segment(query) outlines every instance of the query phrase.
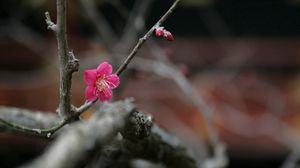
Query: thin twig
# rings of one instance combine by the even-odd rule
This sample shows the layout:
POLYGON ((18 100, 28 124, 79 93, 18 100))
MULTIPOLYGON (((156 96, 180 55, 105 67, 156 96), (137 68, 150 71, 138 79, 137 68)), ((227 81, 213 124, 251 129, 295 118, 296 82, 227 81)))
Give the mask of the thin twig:
POLYGON ((299 146, 296 146, 289 154, 281 166, 281 168, 294 168, 298 167, 297 165, 297 161, 298 161, 300 157, 300 153, 299 146))
POLYGON ((48 26, 47 29, 50 29, 54 31, 55 33, 57 31, 56 26, 56 25, 51 19, 49 12, 45 12, 45 15, 46 19, 45 20, 48 26))
POLYGON ((153 27, 141 38, 140 38, 138 42, 134 48, 120 67, 117 69, 116 74, 119 75, 126 69, 128 65, 136 54, 141 47, 144 43, 151 35, 155 29, 161 25, 172 13, 176 7, 178 3, 181 0, 176 0, 166 13, 165 13, 153 27))
POLYGON ((66 125, 66 122, 63 122, 50 128, 44 129, 32 128, 26 127, 22 125, 20 125, 16 123, 7 121, 0 118, 0 122, 5 125, 9 127, 10 129, 17 130, 20 132, 27 134, 31 134, 41 136, 43 137, 46 136, 49 138, 52 134, 65 125, 66 125))
POLYGON ((205 119, 204 120, 206 126, 207 126, 210 139, 211 143, 211 145, 216 146, 219 142, 218 133, 217 135, 217 130, 214 128, 212 120, 212 108, 206 104, 203 98, 198 94, 196 90, 188 81, 182 74, 182 73, 169 63, 165 63, 163 62, 146 59, 139 58, 138 60, 139 64, 137 64, 137 67, 145 71, 150 71, 162 76, 169 78, 175 81, 185 94, 186 96, 187 94, 190 99, 190 100, 197 108, 202 114, 205 119))
MULTIPOLYGON (((29 126, 25 126, 24 123, 20 124, 15 122, 15 118, 12 122, 12 117, 7 117, 7 119, 2 115, 0 119, 0 126, 3 126, 2 125, 8 129, 13 131, 17 131, 17 132, 31 135, 35 135, 43 137, 48 137, 48 138, 58 131, 59 129, 75 120, 78 120, 80 115, 93 105, 97 100, 95 100, 90 102, 88 101, 78 108, 76 108, 72 109, 73 113, 71 115, 64 119, 59 123, 52 126, 48 128, 41 128, 41 125, 46 124, 44 123, 34 127, 32 124, 29 126)), ((22 116, 20 117, 24 117, 23 115, 29 116, 30 120, 35 112, 30 112, 29 110, 12 108, 6 108, 2 107, 0 110, 10 110, 12 113, 16 111, 19 112, 15 115, 20 115, 21 112, 22 116)), ((54 123, 52 122, 53 118, 51 121, 49 117, 46 118, 50 120, 49 122, 50 124, 54 123)))
POLYGON ((91 119, 84 123, 80 122, 74 124, 62 134, 56 140, 53 144, 43 155, 39 156, 36 160, 25 167, 36 168, 34 167, 41 168, 39 167, 50 168, 63 168, 83 167, 82 162, 90 157, 94 150, 101 148, 105 144, 111 141, 119 131, 123 128, 129 113, 135 108, 130 101, 121 101, 106 105, 105 109, 101 109, 101 111, 105 111, 105 113, 95 113, 91 119))
POLYGON ((154 0, 147 0, 139 1, 141 0, 136 0, 133 8, 128 17, 125 28, 124 27, 122 36, 119 41, 120 41, 117 45, 117 49, 121 48, 121 53, 124 51, 128 51, 134 44, 134 42, 137 37, 137 33, 144 29, 144 26, 147 14, 148 14, 154 0))
MULTIPOLYGON (((34 111, 27 109, 18 108, 14 107, 0 106, 0 118, 10 121, 13 121, 21 124, 25 126, 30 127, 45 128, 49 127, 58 123, 59 119, 59 117, 53 113, 49 112, 34 111)), ((1 125, 0 123, 0 127, 5 128, 1 125)))
POLYGON ((32 134, 38 135, 41 133, 39 129, 47 128, 58 124, 59 118, 58 116, 51 113, 35 111, 11 107, 0 106, 0 130, 2 131, 6 131, 20 133, 19 129, 20 130, 26 130, 21 133, 28 134, 29 131, 31 135, 32 134), (11 122, 9 121, 13 121, 13 123, 11 122))
POLYGON ((55 125, 48 128, 33 128, 22 125, 11 121, 0 118, 0 123, 7 127, 8 128, 14 130, 12 131, 17 131, 21 133, 32 135, 37 135, 43 137, 47 137, 49 138, 51 136, 61 128, 66 125, 70 123, 75 120, 78 120, 78 117, 94 103, 95 101, 91 102, 87 102, 79 108, 74 110, 73 109, 74 113, 63 120, 59 123, 55 125))
POLYGON ((79 114, 79 115, 91 107, 98 99, 97 99, 93 101, 86 101, 83 105, 76 109, 75 113, 79 114))
MULTIPOLYGON (((204 99, 202 98, 200 94, 197 94, 197 91, 177 68, 171 62, 167 61, 156 61, 148 59, 142 58, 136 58, 137 64, 135 64, 137 68, 145 71, 149 71, 158 75, 168 78, 175 81, 178 86, 180 87, 184 94, 188 97, 190 102, 194 105, 203 116, 206 127, 207 127, 210 143, 213 148, 213 150, 210 158, 205 159, 201 164, 206 165, 202 167, 225 167, 228 163, 228 159, 226 155, 226 148, 223 143, 219 140, 218 133, 216 129, 213 124, 212 117, 212 109, 209 105, 205 103, 204 99)), ((208 155, 208 152, 206 148, 202 148, 206 155, 208 155)))

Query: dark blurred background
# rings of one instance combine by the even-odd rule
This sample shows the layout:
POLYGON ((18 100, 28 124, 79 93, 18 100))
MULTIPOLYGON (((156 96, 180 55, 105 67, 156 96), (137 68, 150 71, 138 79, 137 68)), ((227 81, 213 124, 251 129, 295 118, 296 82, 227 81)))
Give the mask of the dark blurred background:
MULTIPOLYGON (((214 125, 217 129, 221 140, 226 142, 230 168, 244 167, 249 168, 281 167, 292 149, 299 148, 300 110, 300 78, 299 74, 300 52, 300 0, 182 0, 180 5, 163 26, 173 33, 176 40, 170 43, 158 38, 152 38, 163 52, 182 72, 208 104, 214 108, 213 120, 214 125)), ((0 1, 0 105, 13 106, 38 110, 55 111, 58 104, 58 73, 55 36, 47 27, 44 20, 44 12, 48 10, 55 21, 55 1, 43 0, 11 1, 0 1)), ((115 98, 134 97, 140 109, 153 115, 158 123, 163 127, 183 139, 192 139, 188 135, 192 135, 194 144, 201 140, 208 143, 208 137, 202 117, 198 110, 172 81, 138 70, 131 70, 122 89, 117 90, 115 98), (180 125, 174 128, 174 121, 180 125), (188 129, 192 134, 185 133, 188 129)), ((103 60, 108 60, 110 53, 94 25, 87 17, 78 0, 69 2, 68 25, 68 37, 70 47, 80 61, 80 71, 74 75, 72 90, 72 102, 77 106, 84 102, 84 95, 83 70, 93 68, 103 60)), ((47 140, 8 133, 0 133, 0 167, 14 167, 40 154, 51 141, 47 140)), ((98 12, 102 14, 117 36, 121 36, 127 21, 127 16, 136 2, 132 0, 119 0, 106 1, 95 0, 94 4, 98 12)), ((148 29, 161 17, 173 2, 170 0, 155 0, 144 21, 148 29)), ((143 47, 137 57, 151 57, 150 52, 151 48, 143 47)), ((146 31, 142 31, 137 34, 141 35, 146 31)))

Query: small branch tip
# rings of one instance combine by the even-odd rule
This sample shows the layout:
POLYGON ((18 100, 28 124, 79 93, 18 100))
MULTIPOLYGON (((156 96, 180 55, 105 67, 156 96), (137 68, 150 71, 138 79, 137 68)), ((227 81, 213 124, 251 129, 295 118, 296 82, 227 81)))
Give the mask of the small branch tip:
POLYGON ((47 26, 48 24, 47 29, 50 29, 56 32, 56 28, 57 30, 56 25, 54 22, 52 22, 49 12, 47 12, 49 11, 45 12, 45 15, 46 19, 45 19, 47 26))

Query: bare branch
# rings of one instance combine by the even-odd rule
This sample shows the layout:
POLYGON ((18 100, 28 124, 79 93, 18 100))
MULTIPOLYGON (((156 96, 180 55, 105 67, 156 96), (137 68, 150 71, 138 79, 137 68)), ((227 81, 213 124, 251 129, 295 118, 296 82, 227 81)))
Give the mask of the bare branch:
POLYGON ((45 20, 47 25, 48 25, 47 29, 50 29, 54 31, 54 32, 58 31, 56 29, 56 24, 53 22, 52 22, 49 12, 45 12, 45 15, 46 19, 45 20))
POLYGON ((0 129, 6 130, 13 131, 17 133, 22 133, 31 135, 35 135, 48 138, 58 131, 64 126, 74 121, 78 120, 80 115, 90 107, 91 107, 96 100, 91 102, 87 102, 79 108, 73 108, 74 113, 66 118, 65 118, 60 122, 58 124, 59 118, 54 115, 41 113, 42 112, 33 112, 29 110, 14 108, 0 107, 0 129))
POLYGON ((75 113, 79 114, 79 115, 91 107, 98 99, 97 99, 93 101, 87 101, 82 105, 78 108, 77 107, 75 113))
MULTIPOLYGON (((56 35, 58 46, 58 54, 60 65, 60 99, 59 110, 58 110, 61 117, 65 118, 71 115, 73 112, 71 109, 70 96, 72 80, 72 73, 76 71, 78 71, 79 66, 78 61, 74 56, 73 52, 69 51, 67 42, 66 17, 67 4, 67 0, 57 0, 57 18, 56 35)), ((50 16, 49 19, 50 21, 50 16)))
MULTIPOLYGON (((27 127, 40 128, 46 128, 56 124, 59 119, 57 116, 52 113, 48 112, 32 111, 30 110, 17 108, 11 107, 0 106, 0 116, 1 120, 14 121, 14 122, 22 125, 27 127)), ((0 123, 0 128, 3 129, 8 129, 6 126, 0 123)))
POLYGON ((110 140, 114 138, 118 131, 119 131, 124 127, 125 121, 128 115, 134 108, 128 100, 123 102, 117 102, 112 105, 106 105, 102 110, 106 113, 96 113, 89 121, 85 122, 80 122, 76 123, 63 133, 46 152, 32 163, 24 167, 37 168, 43 167, 46 168, 61 168, 84 167, 82 166, 78 166, 88 158, 94 150, 101 148, 102 145, 107 144, 110 140))
POLYGON ((126 25, 123 31, 123 34, 121 38, 117 48, 126 48, 126 50, 120 50, 122 51, 126 51, 128 47, 131 47, 134 43, 135 38, 136 40, 137 34, 137 33, 144 29, 145 19, 147 14, 151 8, 152 4, 155 1, 153 0, 147 0, 139 1, 141 0, 136 0, 135 4, 133 8, 128 17, 126 25))
POLYGON ((176 7, 178 3, 181 0, 176 0, 166 13, 165 13, 153 27, 141 38, 140 38, 138 42, 134 48, 120 67, 117 69, 116 74, 119 75, 124 71, 133 58, 144 43, 151 35, 155 29, 156 28, 160 26, 171 14, 176 7))
POLYGON ((12 122, 7 121, 1 118, 0 119, 0 123, 4 125, 11 130, 18 130, 20 132, 27 134, 33 134, 40 135, 44 134, 45 130, 43 129, 32 128, 26 127, 22 125, 17 124, 12 122))
POLYGON ((196 90, 191 85, 178 69, 169 64, 158 61, 154 61, 149 59, 146 59, 138 58, 138 64, 136 64, 136 67, 145 71, 150 71, 155 73, 161 76, 169 78, 175 81, 178 85, 183 91, 184 93, 190 97, 190 101, 194 104, 203 115, 205 119, 206 124, 208 128, 211 142, 212 145, 217 145, 219 141, 218 138, 217 132, 212 124, 212 112, 211 107, 208 106, 204 101, 202 97, 200 97, 196 90))
MULTIPOLYGON (((127 66, 140 48, 143 44, 151 35, 156 27, 160 26, 170 15, 176 7, 178 3, 181 0, 176 0, 166 13, 165 13, 153 27, 141 38, 140 38, 138 42, 134 48, 123 63, 117 70, 116 73, 117 75, 121 75, 121 73, 125 70, 127 66)), ((84 107, 86 109, 87 109, 95 103, 97 101, 92 101, 94 102, 87 102, 80 107, 78 108, 80 109, 84 107)))
POLYGON ((12 131, 17 133, 21 133, 31 135, 35 135, 43 137, 48 137, 48 138, 65 125, 78 118, 79 114, 80 113, 76 113, 72 116, 66 119, 65 119, 59 123, 56 121, 59 121, 59 118, 53 115, 49 114, 44 114, 40 112, 33 112, 29 110, 14 108, 2 107, 0 110, 1 114, 0 115, 0 128, 6 131, 12 131), (7 113, 11 113, 12 114, 7 114, 7 113))
POLYGON ((197 168, 196 164, 194 160, 188 153, 188 151, 184 145, 176 138, 168 134, 157 126, 158 125, 153 125, 151 116, 146 115, 136 111, 130 114, 130 120, 126 123, 124 128, 121 133, 123 136, 122 144, 123 150, 126 154, 134 158, 140 158, 148 160, 154 162, 162 163, 171 168, 183 168, 181 167, 190 168, 197 168))
MULTIPOLYGON (((155 162, 159 162, 173 168, 185 167, 190 168, 195 168, 196 166, 194 159, 189 155, 186 148, 175 138, 167 134, 156 126, 153 127, 152 118, 136 111, 134 106, 129 99, 113 103, 107 103, 101 108, 99 112, 94 114, 91 120, 84 123, 80 122, 73 125, 61 135, 45 154, 26 167, 45 167, 58 168, 62 167, 66 168, 79 167, 84 167, 86 163, 99 149, 103 149, 104 145, 109 144, 116 136, 118 132, 121 132, 123 137, 120 140, 119 146, 117 145, 115 149, 120 151, 122 154, 118 157, 114 157, 114 159, 122 159, 123 155, 126 159, 141 158, 155 162)), ((112 160, 112 164, 116 164, 117 160, 112 160)))
MULTIPOLYGON (((5 126, 11 128, 16 131, 23 133, 33 134, 41 136, 48 136, 53 134, 65 125, 75 120, 77 120, 81 113, 83 112, 93 105, 97 100, 90 102, 86 102, 78 108, 71 106, 70 101, 70 96, 72 73, 78 70, 79 64, 73 53, 69 51, 67 42, 66 25, 66 10, 67 4, 66 0, 57 0, 57 24, 55 28, 56 35, 58 44, 58 54, 60 62, 60 102, 58 111, 60 115, 63 119, 60 123, 49 128, 32 128, 13 122, 9 121, 4 118, 0 118, 0 122, 5 126)), ((119 68, 116 73, 119 75, 124 71, 141 46, 149 37, 153 32, 156 27, 161 25, 167 18, 172 12, 177 5, 180 0, 176 0, 170 8, 162 17, 139 41, 135 47, 129 55, 125 61, 119 68)), ((47 24, 54 24, 51 20, 50 16, 48 12, 45 12, 47 24)))
POLYGON ((52 134, 61 128, 65 125, 73 121, 78 119, 79 115, 90 106, 89 104, 85 105, 78 110, 71 105, 70 100, 71 84, 72 76, 73 72, 78 71, 79 65, 78 61, 75 57, 72 51, 69 51, 67 42, 66 25, 66 16, 67 0, 57 0, 57 26, 52 22, 50 16, 48 12, 45 13, 46 18, 46 22, 51 29, 55 30, 58 46, 58 53, 60 65, 60 102, 58 111, 60 115, 63 119, 60 123, 52 127, 48 128, 32 128, 13 122, 9 121, 4 118, 0 118, 0 122, 5 126, 14 130, 24 133, 35 134, 43 136, 44 135, 48 136, 52 134))
POLYGON ((300 153, 299 146, 296 146, 290 153, 287 157, 286 159, 281 166, 281 168, 296 168, 297 166, 297 162, 300 158, 300 153))
MULTIPOLYGON (((148 59, 141 58, 137 58, 137 63, 133 65, 137 68, 145 71, 149 71, 158 75, 174 80, 181 89, 189 99, 195 106, 203 115, 205 124, 207 127, 210 140, 210 143, 214 149, 213 149, 211 158, 206 159, 205 162, 201 163, 204 167, 225 167, 228 163, 228 159, 226 155, 226 148, 222 142, 219 139, 217 131, 213 124, 212 117, 212 111, 210 106, 206 104, 202 97, 197 92, 194 88, 183 75, 171 62, 167 61, 156 61, 148 59)), ((207 148, 204 152, 207 153, 207 148)))

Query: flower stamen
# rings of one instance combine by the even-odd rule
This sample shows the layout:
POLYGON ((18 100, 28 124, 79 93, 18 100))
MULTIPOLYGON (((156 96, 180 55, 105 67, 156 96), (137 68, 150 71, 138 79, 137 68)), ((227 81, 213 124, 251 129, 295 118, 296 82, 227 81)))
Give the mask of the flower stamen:
POLYGON ((100 92, 104 90, 109 89, 109 86, 105 79, 104 79, 100 77, 101 78, 98 78, 95 84, 98 91, 100 91, 100 92))

